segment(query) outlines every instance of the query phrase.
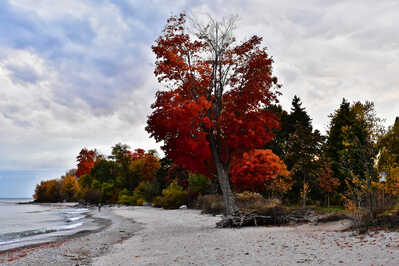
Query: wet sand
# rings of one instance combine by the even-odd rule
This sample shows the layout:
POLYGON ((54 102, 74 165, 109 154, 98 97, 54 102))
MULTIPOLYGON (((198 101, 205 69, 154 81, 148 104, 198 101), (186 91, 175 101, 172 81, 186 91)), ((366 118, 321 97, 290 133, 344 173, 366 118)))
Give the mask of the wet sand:
POLYGON ((99 213, 97 208, 90 208, 90 214, 98 225, 95 230, 88 230, 80 231, 74 235, 60 238, 55 241, 48 243, 44 243, 33 245, 27 247, 14 249, 0 253, 0 265, 59 265, 91 265, 92 258, 105 254, 113 244, 119 243, 133 235, 136 231, 140 230, 141 226, 135 223, 131 219, 122 217, 114 214, 110 207, 103 207, 99 213))

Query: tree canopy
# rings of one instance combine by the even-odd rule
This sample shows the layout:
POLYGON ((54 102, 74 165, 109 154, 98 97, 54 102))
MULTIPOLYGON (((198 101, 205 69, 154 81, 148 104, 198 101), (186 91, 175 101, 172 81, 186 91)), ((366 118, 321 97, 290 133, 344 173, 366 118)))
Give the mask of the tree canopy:
POLYGON ((273 113, 263 109, 275 101, 278 94, 277 78, 272 75, 272 59, 261 45, 262 38, 255 36, 244 42, 237 44, 233 34, 235 18, 218 22, 211 19, 207 25, 196 24, 196 35, 187 34, 185 14, 179 16, 173 16, 168 19, 165 29, 152 48, 156 56, 155 76, 168 89, 157 92, 155 102, 152 106, 153 112, 149 117, 146 129, 157 141, 163 141, 166 155, 187 169, 210 175, 217 174, 225 198, 226 210, 229 215, 236 210, 232 197, 228 174, 233 159, 248 151, 265 146, 274 136, 273 129, 278 127, 278 121, 273 113))

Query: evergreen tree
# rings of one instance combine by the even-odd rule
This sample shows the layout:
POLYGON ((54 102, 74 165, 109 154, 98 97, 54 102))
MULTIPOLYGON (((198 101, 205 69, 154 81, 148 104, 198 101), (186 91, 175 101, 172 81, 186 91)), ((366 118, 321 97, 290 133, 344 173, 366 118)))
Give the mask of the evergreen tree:
POLYGON ((278 118, 280 122, 280 126, 279 128, 274 130, 275 137, 274 138, 265 148, 267 149, 271 149, 279 158, 284 160, 285 156, 286 158, 285 147, 290 133, 291 133, 288 128, 289 126, 289 114, 284 110, 283 109, 281 105, 270 105, 267 109, 267 111, 273 112, 278 118))
POLYGON ((361 180, 366 180, 370 183, 372 179, 375 179, 377 175, 374 166, 374 161, 377 155, 376 142, 376 136, 380 130, 379 122, 382 121, 375 116, 374 108, 374 104, 370 102, 363 103, 357 102, 352 105, 347 101, 344 98, 339 109, 334 112, 334 114, 330 115, 331 119, 330 126, 328 133, 327 150, 327 155, 328 159, 331 163, 331 169, 334 177, 338 178, 340 182, 340 186, 337 190, 343 193, 347 190, 347 182, 350 182, 355 176, 361 180))
POLYGON ((320 198, 318 179, 321 167, 319 161, 323 139, 323 138, 318 130, 313 131, 311 120, 304 107, 302 107, 302 103, 299 97, 294 96, 292 103, 291 114, 290 112, 288 126, 289 136, 286 149, 287 153, 285 160, 288 170, 291 171, 294 183, 291 191, 289 194, 291 200, 296 200, 301 195, 301 199, 304 205, 306 202, 306 198, 311 198, 316 199, 320 198))
POLYGON ((279 106, 273 106, 270 110, 274 112, 280 119, 280 130, 276 132, 276 137, 268 147, 284 161, 293 178, 293 185, 291 191, 287 194, 290 201, 297 202, 305 185, 310 192, 308 196, 312 198, 320 198, 318 187, 319 187, 317 180, 320 174, 319 157, 320 159, 321 147, 323 142, 323 138, 318 130, 313 131, 310 118, 302 104, 301 99, 295 95, 292 101, 292 106, 290 115, 279 106))

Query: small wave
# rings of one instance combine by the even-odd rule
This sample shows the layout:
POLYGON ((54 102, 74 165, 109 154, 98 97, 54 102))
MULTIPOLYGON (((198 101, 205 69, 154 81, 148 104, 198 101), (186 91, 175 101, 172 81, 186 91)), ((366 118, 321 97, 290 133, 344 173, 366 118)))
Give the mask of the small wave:
POLYGON ((64 213, 69 214, 80 214, 89 212, 89 210, 85 208, 81 208, 83 209, 78 209, 70 210, 70 209, 63 211, 64 213))
POLYGON ((60 231, 63 230, 68 230, 76 228, 84 224, 82 223, 84 222, 80 222, 78 223, 72 224, 60 227, 59 229, 60 231))
POLYGON ((28 211, 24 213, 28 213, 33 214, 38 213, 46 213, 50 211, 51 210, 37 210, 35 211, 28 211))
POLYGON ((19 240, 17 239, 43 234, 51 233, 57 231, 53 229, 37 229, 35 230, 30 230, 19 232, 8 233, 1 235, 0 236, 0 243, 11 241, 18 242, 19 240))
POLYGON ((76 221, 82 219, 86 217, 84 216, 76 216, 78 217, 73 217, 67 218, 67 221, 70 222, 76 221))
POLYGON ((3 245, 17 243, 23 241, 23 239, 15 239, 11 240, 5 241, 0 241, 0 245, 3 245))

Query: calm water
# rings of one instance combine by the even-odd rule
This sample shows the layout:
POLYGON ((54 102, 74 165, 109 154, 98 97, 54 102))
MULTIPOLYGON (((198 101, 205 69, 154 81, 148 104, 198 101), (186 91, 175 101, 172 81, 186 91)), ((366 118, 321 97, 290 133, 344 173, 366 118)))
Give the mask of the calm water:
POLYGON ((88 222, 88 209, 82 208, 74 208, 52 204, 41 205, 31 204, 17 204, 18 202, 31 201, 31 199, 0 199, 0 250, 5 250, 31 244, 44 242, 83 230, 84 225, 88 222))

